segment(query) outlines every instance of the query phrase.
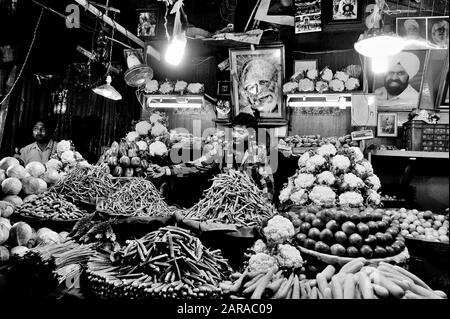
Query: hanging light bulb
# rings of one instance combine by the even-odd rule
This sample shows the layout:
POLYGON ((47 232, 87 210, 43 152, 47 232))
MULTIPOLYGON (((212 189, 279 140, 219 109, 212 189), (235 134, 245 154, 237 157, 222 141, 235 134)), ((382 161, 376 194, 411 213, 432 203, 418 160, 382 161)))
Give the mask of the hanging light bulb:
POLYGON ((106 84, 104 84, 93 89, 93 92, 106 98, 113 100, 121 100, 122 98, 121 94, 112 86, 109 84, 112 82, 112 78, 109 74, 106 79, 106 84))
POLYGON ((174 66, 176 66, 180 64, 183 58, 187 41, 185 35, 184 31, 183 33, 176 37, 175 37, 170 41, 166 51, 165 58, 166 62, 174 66))
POLYGON ((386 5, 385 0, 377 0, 372 14, 367 17, 366 24, 369 30, 362 34, 354 45, 355 50, 362 55, 367 57, 380 59, 395 55, 399 53, 404 49, 406 44, 404 39, 393 33, 384 32, 382 28, 383 22, 382 16, 384 8, 386 5))

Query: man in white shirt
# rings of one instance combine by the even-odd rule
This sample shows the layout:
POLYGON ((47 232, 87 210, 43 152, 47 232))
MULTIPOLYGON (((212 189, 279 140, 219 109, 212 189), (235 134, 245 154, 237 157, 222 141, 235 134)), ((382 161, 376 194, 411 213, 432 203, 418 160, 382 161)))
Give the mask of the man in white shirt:
POLYGON ((420 70, 420 60, 415 54, 408 52, 402 52, 391 59, 388 70, 385 76, 384 82, 384 86, 377 89, 375 91, 378 106, 405 106, 413 108, 418 106, 419 98, 419 92, 412 87, 409 83, 420 70))

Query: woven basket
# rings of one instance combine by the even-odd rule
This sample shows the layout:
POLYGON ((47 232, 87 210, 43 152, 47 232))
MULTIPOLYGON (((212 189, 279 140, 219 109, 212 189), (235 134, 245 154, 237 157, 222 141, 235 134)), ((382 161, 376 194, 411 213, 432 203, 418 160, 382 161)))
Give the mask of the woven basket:
MULTIPOLYGON (((333 255, 325 254, 310 250, 300 246, 296 246, 301 252, 301 253, 318 259, 318 260, 327 264, 334 265, 338 265, 342 266, 351 261, 355 259, 355 258, 335 256, 333 255)), ((381 262, 400 264, 404 264, 408 261, 410 257, 409 252, 406 247, 402 252, 397 255, 389 257, 374 259, 367 259, 367 264, 377 264, 381 262)))
POLYGON ((22 221, 28 224, 36 230, 40 228, 45 227, 49 228, 57 232, 66 231, 70 231, 79 219, 67 220, 57 219, 53 219, 37 217, 27 216, 19 214, 13 214, 10 219, 14 222, 22 221))

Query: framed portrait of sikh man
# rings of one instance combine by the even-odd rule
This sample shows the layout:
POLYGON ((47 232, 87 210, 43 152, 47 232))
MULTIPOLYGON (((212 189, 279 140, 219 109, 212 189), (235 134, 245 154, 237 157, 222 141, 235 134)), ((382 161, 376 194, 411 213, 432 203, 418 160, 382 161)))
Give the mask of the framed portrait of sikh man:
POLYGON ((420 98, 423 85, 424 70, 428 59, 428 50, 406 50, 394 56, 387 58, 387 66, 385 72, 370 76, 374 84, 368 86, 373 88, 373 93, 375 93, 378 109, 388 111, 410 111, 419 106, 420 98))
POLYGON ((234 109, 234 115, 244 112, 259 116, 261 120, 280 120, 284 119, 285 110, 284 109, 282 87, 285 75, 285 54, 283 45, 275 45, 271 46, 259 47, 255 50, 247 49, 230 49, 230 64, 232 87, 232 93, 234 109))

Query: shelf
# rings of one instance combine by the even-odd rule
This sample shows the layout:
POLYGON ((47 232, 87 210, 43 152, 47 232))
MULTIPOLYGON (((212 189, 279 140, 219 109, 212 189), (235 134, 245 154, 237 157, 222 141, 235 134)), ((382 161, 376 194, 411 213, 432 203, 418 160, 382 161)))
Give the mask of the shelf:
POLYGON ((370 155, 374 156, 395 157, 418 158, 443 159, 449 159, 449 153, 447 152, 433 152, 411 151, 389 150, 375 150, 370 152, 370 155))

